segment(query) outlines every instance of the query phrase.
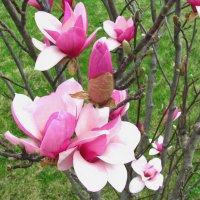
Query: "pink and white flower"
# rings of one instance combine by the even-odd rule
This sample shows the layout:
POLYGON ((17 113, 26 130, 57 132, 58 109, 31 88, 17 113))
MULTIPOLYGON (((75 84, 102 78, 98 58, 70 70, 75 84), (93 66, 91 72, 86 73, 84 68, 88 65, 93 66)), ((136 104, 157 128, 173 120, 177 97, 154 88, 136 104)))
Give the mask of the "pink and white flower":
POLYGON ((71 98, 70 94, 82 91, 81 85, 73 79, 71 79, 61 84, 57 89, 56 92, 44 97, 36 97, 33 102, 29 97, 21 94, 15 94, 15 97, 12 103, 12 114, 16 123, 21 130, 29 137, 27 138, 18 138, 9 132, 5 132, 5 138, 14 145, 22 145, 28 153, 40 152, 41 155, 46 156, 50 158, 56 158, 60 152, 65 151, 71 140, 71 137, 74 132, 78 117, 82 107, 83 101, 81 100, 71 98))
MULTIPOLYGON (((159 136, 157 141, 155 141, 152 143, 152 147, 154 147, 150 149, 149 154, 149 155, 153 155, 160 154, 162 153, 163 145, 163 140, 164 140, 163 136, 159 136)), ((149 139, 150 144, 152 141, 152 139, 149 139)))
POLYGON ((200 12, 199 13, 200 10, 200 0, 187 0, 188 2, 191 6, 194 12, 197 12, 197 9, 199 14, 200 12))
MULTIPOLYGON (((116 105, 117 105, 123 101, 127 98, 127 94, 126 90, 118 91, 120 90, 114 90, 112 94, 112 98, 114 99, 116 105)), ((117 117, 118 116, 124 116, 129 108, 130 104, 128 103, 126 104, 123 106, 122 106, 110 114, 110 119, 113 119, 117 117)))
MULTIPOLYGON (((38 10, 41 10, 41 8, 39 4, 36 0, 29 0, 28 3, 29 5, 34 7, 38 10)), ((50 9, 52 9, 52 7, 54 0, 49 0, 50 9)))
POLYGON ((37 12, 35 15, 35 20, 37 25, 40 30, 44 35, 53 45, 49 46, 43 50, 39 55, 36 61, 35 65, 35 69, 42 71, 47 70, 53 67, 65 57, 69 58, 73 58, 79 56, 83 50, 87 48, 92 42, 96 38, 96 34, 99 29, 96 29, 87 39, 88 22, 87 13, 85 7, 83 3, 78 3, 73 12, 70 6, 66 1, 65 3, 65 9, 64 13, 63 22, 61 23, 57 18, 50 14, 42 11, 37 12))
POLYGON ((161 160, 157 158, 155 158, 151 160, 147 163, 147 161, 145 157, 143 156, 137 160, 132 162, 132 165, 131 165, 133 169, 139 176, 136 177, 132 179, 131 183, 130 181, 129 189, 131 193, 138 193, 143 190, 145 186, 149 189, 152 190, 158 190, 163 184, 163 175, 160 173, 162 169, 161 162, 161 160))
POLYGON ((115 23, 112 21, 108 20, 103 23, 103 27, 105 31, 110 37, 108 40, 110 40, 111 44, 112 42, 114 47, 115 45, 115 48, 120 47, 124 40, 125 41, 130 42, 130 40, 134 37, 135 31, 133 19, 131 18, 128 20, 126 20, 124 16, 118 16, 115 23))
MULTIPOLYGON (((174 121, 178 119, 180 117, 181 113, 178 108, 179 107, 176 107, 173 115, 173 121, 174 121)), ((167 109, 164 117, 164 125, 167 121, 169 113, 169 109, 167 109)))
POLYGON ((136 126, 128 122, 123 122, 119 117, 109 122, 109 108, 105 107, 100 109, 94 108, 92 104, 86 104, 82 109, 76 128, 76 133, 77 137, 71 143, 66 151, 59 154, 58 167, 61 171, 65 171, 73 167, 77 176, 80 181, 88 190, 93 192, 101 190, 106 184, 108 181, 117 191, 121 192, 124 188, 127 180, 127 172, 124 164, 134 160, 134 151, 140 140, 140 134, 136 126))

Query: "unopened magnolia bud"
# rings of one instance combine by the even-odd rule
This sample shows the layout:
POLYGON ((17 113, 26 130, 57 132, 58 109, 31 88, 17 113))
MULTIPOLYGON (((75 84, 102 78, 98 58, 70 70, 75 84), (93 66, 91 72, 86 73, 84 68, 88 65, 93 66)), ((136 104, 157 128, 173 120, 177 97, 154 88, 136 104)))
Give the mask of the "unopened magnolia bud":
POLYGON ((90 79, 89 82, 88 89, 88 93, 90 101, 94 103, 100 105, 98 106, 102 106, 105 104, 110 100, 114 87, 114 83, 113 74, 112 74, 108 72, 106 73, 101 75, 95 78, 90 79))
POLYGON ((177 126, 175 125, 173 125, 174 130, 178 129, 177 128, 177 126))
POLYGON ((132 52, 129 42, 128 43, 125 39, 123 42, 123 49, 126 54, 131 54, 132 52))

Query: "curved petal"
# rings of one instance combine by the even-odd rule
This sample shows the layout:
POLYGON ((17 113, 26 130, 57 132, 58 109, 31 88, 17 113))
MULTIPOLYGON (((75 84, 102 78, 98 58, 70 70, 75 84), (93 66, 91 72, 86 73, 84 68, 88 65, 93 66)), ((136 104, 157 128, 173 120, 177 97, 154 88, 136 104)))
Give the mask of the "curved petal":
POLYGON ((87 32, 88 28, 88 19, 86 10, 84 4, 81 2, 77 4, 74 10, 74 14, 77 16, 75 17, 82 16, 84 27, 85 32, 87 32))
POLYGON ((125 164, 134 160, 135 159, 133 151, 128 147, 122 144, 116 143, 111 143, 107 146, 106 150, 103 155, 97 157, 99 158, 105 162, 112 164, 125 164))
POLYGON ((73 12, 70 5, 69 6, 69 2, 64 0, 64 12, 63 23, 64 23, 69 20, 69 19, 73 14, 73 12))
POLYGON ((107 173, 105 168, 102 162, 100 161, 99 161, 92 163, 88 162, 85 160, 83 158, 80 153, 81 152, 75 151, 73 159, 74 169, 78 178, 82 184, 86 187, 88 191, 95 192, 100 190, 106 185, 107 181, 107 173))
POLYGON ((66 54, 62 53, 56 46, 48 46, 50 47, 45 48, 39 55, 36 61, 35 66, 35 70, 43 71, 48 70, 54 66, 59 62, 65 57, 66 57, 66 54))
POLYGON ((123 165, 112 165, 106 164, 105 166, 108 176, 108 181, 118 192, 122 192, 125 187, 127 179, 127 171, 125 166, 123 165))
POLYGON ((159 154, 159 151, 155 150, 157 149, 152 148, 151 150, 150 148, 149 155, 155 155, 159 154))
POLYGON ((114 39, 110 38, 107 38, 109 39, 105 39, 107 40, 105 41, 109 49, 109 51, 111 51, 121 46, 121 43, 114 39))
POLYGON ((151 160, 150 160, 148 164, 153 165, 155 169, 159 172, 163 171, 162 170, 162 166, 161 161, 159 158, 155 158, 151 160))
POLYGON ((129 122, 123 122, 121 123, 121 127, 118 131, 117 134, 113 139, 113 141, 120 143, 121 143, 127 146, 133 150, 136 148, 140 141, 141 137, 141 135, 137 127, 131 123, 129 122))
POLYGON ((18 138, 12 134, 8 131, 4 134, 4 135, 7 140, 12 144, 16 146, 20 144, 23 145, 27 153, 35 153, 39 151, 39 146, 40 144, 38 140, 30 138, 22 138, 24 139, 18 138))
POLYGON ((57 166, 60 171, 66 171, 72 167, 73 165, 73 157, 75 150, 76 152, 77 147, 73 147, 75 148, 68 149, 65 151, 59 154, 59 158, 58 161, 57 166))
POLYGON ((161 144, 163 144, 164 138, 161 134, 158 139, 158 143, 161 144))
POLYGON ((83 29, 82 29, 78 27, 72 27, 66 32, 62 33, 56 42, 57 47, 63 52, 69 56, 67 57, 77 57, 81 52, 86 40, 86 35, 83 29))
POLYGON ((12 114, 14 118, 15 121, 21 130, 29 136, 39 140, 43 137, 42 136, 39 130, 36 125, 32 114, 31 111, 33 104, 32 100, 28 97, 24 95, 20 94, 15 94, 14 101, 13 99, 12 106, 12 114))
POLYGON ((145 182, 146 187, 152 190, 156 190, 155 191, 159 189, 159 186, 160 188, 163 184, 163 179, 164 179, 162 174, 157 174, 159 175, 156 175, 153 179, 146 181, 145 182))
POLYGON ((140 192, 144 189, 145 185, 140 176, 133 178, 131 182, 130 183, 129 188, 130 192, 135 194, 140 192))
POLYGON ((39 12, 35 13, 35 20, 38 27, 41 32, 53 43, 57 42, 44 30, 50 30, 55 31, 59 33, 61 33, 62 24, 57 18, 50 14, 46 12, 42 11, 37 11, 39 12))
POLYGON ((116 20, 116 26, 118 29, 125 30, 128 28, 126 20, 124 16, 118 16, 116 20))
POLYGON ((42 51, 47 47, 45 43, 43 43, 38 40, 34 38, 32 38, 33 45, 39 50, 42 51))
POLYGON ((114 32, 115 27, 115 23, 109 20, 107 20, 103 22, 103 28, 104 30, 111 38, 116 39, 117 37, 117 35, 115 31, 114 32))
POLYGON ((76 131, 77 135, 79 135, 87 132, 95 128, 99 128, 104 125, 108 122, 109 113, 109 109, 108 107, 100 108, 102 109, 94 108, 92 104, 86 104, 82 109, 80 114, 78 122, 76 127, 76 131))
POLYGON ((145 167, 147 163, 147 161, 145 157, 143 156, 141 156, 138 160, 134 160, 131 165, 134 171, 138 174, 142 176, 143 176, 144 172, 143 172, 145 167))

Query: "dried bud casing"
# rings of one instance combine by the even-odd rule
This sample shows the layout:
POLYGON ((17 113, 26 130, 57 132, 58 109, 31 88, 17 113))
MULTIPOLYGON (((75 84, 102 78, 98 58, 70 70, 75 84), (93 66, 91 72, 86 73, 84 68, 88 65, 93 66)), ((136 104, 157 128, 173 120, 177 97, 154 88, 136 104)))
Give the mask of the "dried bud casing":
POLYGON ((114 88, 114 81, 113 74, 108 72, 106 73, 101 75, 95 78, 89 80, 88 88, 88 92, 90 101, 94 103, 95 104, 99 104, 97 105, 101 106, 105 105, 110 99, 114 88))

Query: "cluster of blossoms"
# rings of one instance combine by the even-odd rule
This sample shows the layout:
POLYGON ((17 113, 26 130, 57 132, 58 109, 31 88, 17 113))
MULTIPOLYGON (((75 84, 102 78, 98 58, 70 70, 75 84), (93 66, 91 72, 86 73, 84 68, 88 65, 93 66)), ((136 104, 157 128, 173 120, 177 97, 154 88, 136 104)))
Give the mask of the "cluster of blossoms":
MULTIPOLYGON (((120 107, 113 112, 110 112, 109 101, 114 101, 115 106, 126 99, 127 95, 126 91, 114 90, 113 69, 111 55, 110 51, 120 46, 125 42, 129 43, 135 34, 134 24, 132 18, 127 21, 123 16, 119 16, 116 20, 116 22, 106 21, 103 24, 104 29, 110 38, 102 38, 95 42, 90 57, 88 75, 88 99, 89 103, 85 104, 82 98, 76 98, 79 93, 84 92, 82 87, 77 81, 72 78, 64 82, 52 93, 46 96, 40 97, 36 97, 33 101, 27 96, 20 94, 16 94, 12 104, 12 114, 17 125, 29 138, 19 138, 8 131, 5 134, 5 138, 14 145, 22 145, 29 154, 37 153, 54 161, 60 171, 66 171, 73 167, 78 178, 83 185, 90 191, 95 192, 100 190, 109 182, 117 191, 122 192, 127 182, 127 172, 125 164, 132 162, 132 168, 139 176, 134 178, 130 184, 130 192, 135 193, 140 192, 145 186, 150 189, 156 190, 163 184, 163 177, 160 173, 162 169, 160 159, 156 158, 147 163, 145 157, 135 160, 134 151, 139 143, 141 135, 137 127, 131 123, 122 120, 122 116, 125 115, 129 107, 129 103, 120 107)), ((38 57, 34 69, 42 71, 50 69, 64 59, 73 59, 78 57, 94 40, 99 29, 95 30, 87 39, 88 22, 86 9, 83 3, 79 3, 72 9, 73 1, 63 0, 64 16, 62 22, 52 15, 43 11, 38 11, 35 15, 36 24, 44 36, 45 44, 33 38, 34 45, 41 51, 38 57)), ((162 149, 161 137, 154 146, 157 153, 161 153, 162 149)), ((41 9, 37 1, 30 0, 29 4, 35 7, 39 10, 41 9)), ((50 8, 52 8, 53 1, 49 0, 50 8)))

